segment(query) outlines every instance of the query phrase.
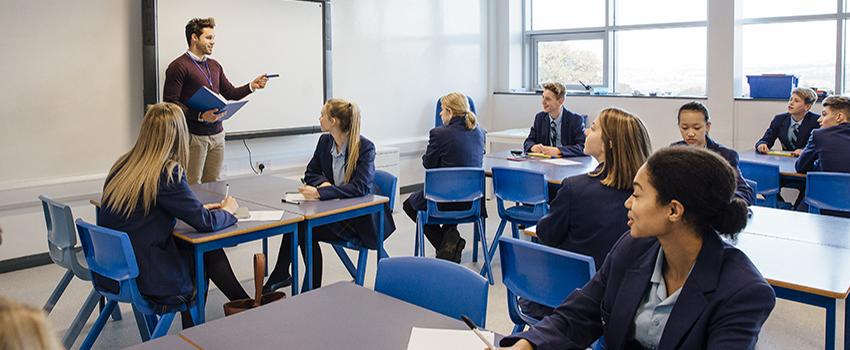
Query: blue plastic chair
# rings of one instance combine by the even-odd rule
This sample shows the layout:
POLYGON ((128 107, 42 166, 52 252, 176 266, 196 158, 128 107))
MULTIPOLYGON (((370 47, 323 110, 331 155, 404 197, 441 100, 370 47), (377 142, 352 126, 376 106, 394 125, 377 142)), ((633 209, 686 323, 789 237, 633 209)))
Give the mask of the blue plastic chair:
POLYGON ((487 243, 485 227, 485 220, 481 214, 481 199, 484 195, 484 172, 482 168, 461 167, 426 169, 424 188, 424 195, 427 202, 426 210, 418 210, 417 221, 417 232, 414 250, 414 256, 425 256, 424 224, 449 224, 474 223, 473 262, 477 261, 478 240, 480 239, 484 258, 484 266, 481 272, 482 276, 486 274, 489 283, 493 284, 491 265, 491 259, 487 243), (438 203, 456 203, 459 202, 472 202, 470 208, 466 210, 453 210, 445 211, 438 208, 438 203))
POLYGON ((850 212, 850 174, 845 173, 823 172, 809 172, 806 176, 806 193, 804 201, 809 207, 809 212, 814 213, 819 213, 823 210, 829 210, 846 212, 850 212))
POLYGON ((492 167, 492 173, 494 192, 497 202, 498 212, 501 219, 499 226, 495 234, 489 254, 493 257, 498 246, 499 239, 503 232, 507 222, 511 222, 511 230, 513 238, 519 238, 518 225, 533 226, 549 211, 548 198, 548 185, 543 173, 530 170, 501 167, 492 167), (505 208, 505 201, 516 202, 513 207, 505 208))
POLYGON ((190 311, 193 320, 197 319, 193 307, 194 301, 186 305, 181 305, 168 310, 164 313, 158 313, 156 305, 149 301, 140 294, 136 282, 139 272, 134 250, 126 233, 90 224, 81 219, 77 219, 76 224, 85 257, 92 272, 118 282, 119 292, 115 293, 100 287, 93 282, 94 288, 98 293, 107 299, 107 304, 98 317, 80 348, 86 350, 91 348, 102 330, 109 315, 119 302, 123 302, 132 304, 136 317, 136 321, 143 341, 160 337, 166 335, 177 311, 190 311))
MULTIPOLYGON (((440 117, 440 113, 442 110, 441 98, 438 98, 436 103, 435 116, 435 127, 443 126, 442 118, 440 117)), ((469 105, 470 111, 477 115, 476 107, 472 98, 467 95, 467 100, 469 105)))
MULTIPOLYGON (((67 269, 42 309, 49 315, 71 281, 75 276, 84 281, 91 281, 91 275, 81 251, 75 249, 77 242, 77 234, 74 226, 73 215, 69 206, 42 195, 38 197, 42 203, 46 226, 49 255, 55 264, 67 269)), ((71 348, 94 309, 99 303, 103 308, 103 299, 93 288, 63 336, 62 343, 65 348, 71 348)), ((116 308, 112 315, 113 319, 117 320, 121 319, 120 309, 116 308)))
MULTIPOLYGON (((365 278, 365 272, 367 264, 369 248, 363 246, 361 242, 357 239, 349 240, 340 239, 329 242, 352 277, 357 285, 363 286, 365 278), (359 251, 356 269, 344 249, 349 249, 359 251)), ((395 197, 397 184, 397 177, 385 171, 380 170, 376 170, 374 180, 377 192, 376 194, 383 195, 389 197, 388 207, 390 211, 394 210, 395 197)), ((389 257, 385 249, 381 253, 381 258, 389 257)), ((376 223, 375 227, 379 227, 376 223)))
POLYGON ((744 178, 755 181, 758 185, 758 191, 754 192, 763 196, 764 200, 756 198, 756 205, 776 208, 778 204, 778 195, 780 191, 780 173, 778 165, 744 160, 741 160, 738 165, 744 178))
POLYGON ((375 291, 391 296, 459 320, 462 315, 466 315, 480 327, 485 327, 488 295, 488 282, 482 277, 466 267, 448 261, 427 257, 395 257, 381 260, 378 264, 378 270, 375 283, 375 291))
POLYGON ((508 310, 511 319, 515 325, 513 333, 521 332, 526 325, 536 324, 539 320, 522 313, 517 301, 517 297, 521 297, 539 304, 554 308, 560 305, 573 291, 584 286, 595 274, 595 265, 592 257, 587 256, 534 243, 507 237, 502 237, 499 244, 502 273, 502 278, 507 290, 508 310))

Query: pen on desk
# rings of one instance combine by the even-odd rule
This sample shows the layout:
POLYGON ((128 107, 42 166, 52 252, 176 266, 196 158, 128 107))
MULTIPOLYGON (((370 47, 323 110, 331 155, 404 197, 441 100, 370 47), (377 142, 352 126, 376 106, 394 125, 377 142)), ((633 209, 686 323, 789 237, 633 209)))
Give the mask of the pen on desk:
POLYGON ((476 335, 487 347, 487 349, 494 350, 496 349, 494 345, 488 340, 484 336, 478 329, 478 328, 475 324, 470 318, 465 315, 461 315, 461 318, 463 321, 476 335))

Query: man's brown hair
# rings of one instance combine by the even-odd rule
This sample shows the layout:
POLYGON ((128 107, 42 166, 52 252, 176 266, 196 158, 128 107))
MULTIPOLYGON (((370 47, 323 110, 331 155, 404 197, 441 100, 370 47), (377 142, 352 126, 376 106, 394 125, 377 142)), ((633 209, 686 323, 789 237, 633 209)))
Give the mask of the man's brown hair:
POLYGON ((548 82, 541 85, 543 86, 544 90, 548 90, 552 92, 558 99, 562 99, 565 97, 566 89, 564 85, 560 83, 556 82, 548 82))
POLYGON ((188 46, 191 46, 191 39, 193 33, 200 38, 204 28, 211 28, 211 29, 215 27, 215 22, 214 18, 210 17, 208 18, 194 18, 188 22, 185 28, 185 34, 188 46))

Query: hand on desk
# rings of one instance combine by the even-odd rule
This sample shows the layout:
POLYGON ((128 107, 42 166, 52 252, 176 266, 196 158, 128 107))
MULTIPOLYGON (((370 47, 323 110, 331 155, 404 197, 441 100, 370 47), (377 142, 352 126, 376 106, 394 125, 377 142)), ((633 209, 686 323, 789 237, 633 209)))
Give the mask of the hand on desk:
POLYGON ((530 152, 535 153, 543 153, 543 149, 545 146, 541 144, 535 144, 530 148, 530 152))
POLYGON ((556 157, 561 155, 561 154, 560 150, 556 147, 548 146, 542 146, 542 152, 540 153, 543 153, 549 156, 556 157))
POLYGON ((324 182, 318 186, 319 188, 323 187, 334 186, 331 183, 326 181, 327 182, 324 182))
POLYGON ((306 185, 299 188, 299 192, 303 195, 305 199, 310 200, 314 200, 319 199, 319 193, 316 187, 306 185))
POLYGON ((228 196, 222 201, 220 205, 220 209, 224 210, 230 213, 231 214, 235 214, 239 206, 235 198, 231 196, 228 196))
POLYGON ((212 210, 217 209, 221 209, 221 203, 208 203, 203 205, 205 209, 212 210))
POLYGON ((219 109, 216 108, 208 110, 201 114, 200 118, 205 122, 209 123, 213 123, 217 121, 222 117, 218 114, 218 110, 219 109))
POLYGON ((802 149, 797 149, 791 152, 791 154, 795 157, 799 157, 802 151, 802 149))
POLYGON ((760 153, 764 154, 770 151, 770 148, 765 144, 759 144, 756 150, 757 150, 758 153, 760 153))

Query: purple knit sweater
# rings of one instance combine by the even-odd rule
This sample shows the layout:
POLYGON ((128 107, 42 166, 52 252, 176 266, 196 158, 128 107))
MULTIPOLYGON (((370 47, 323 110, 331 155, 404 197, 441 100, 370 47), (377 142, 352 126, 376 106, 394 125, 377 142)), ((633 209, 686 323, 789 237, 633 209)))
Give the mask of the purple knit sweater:
POLYGON ((200 111, 191 109, 185 104, 194 93, 203 86, 207 86, 211 90, 220 94, 229 100, 240 100, 251 93, 248 83, 236 89, 227 79, 220 64, 212 58, 207 58, 206 63, 202 62, 195 62, 188 54, 184 53, 169 64, 166 73, 163 94, 163 101, 179 104, 184 112, 190 133, 197 135, 212 135, 223 131, 222 122, 208 123, 199 120, 200 111), (207 66, 209 70, 211 85, 207 78, 207 66))

